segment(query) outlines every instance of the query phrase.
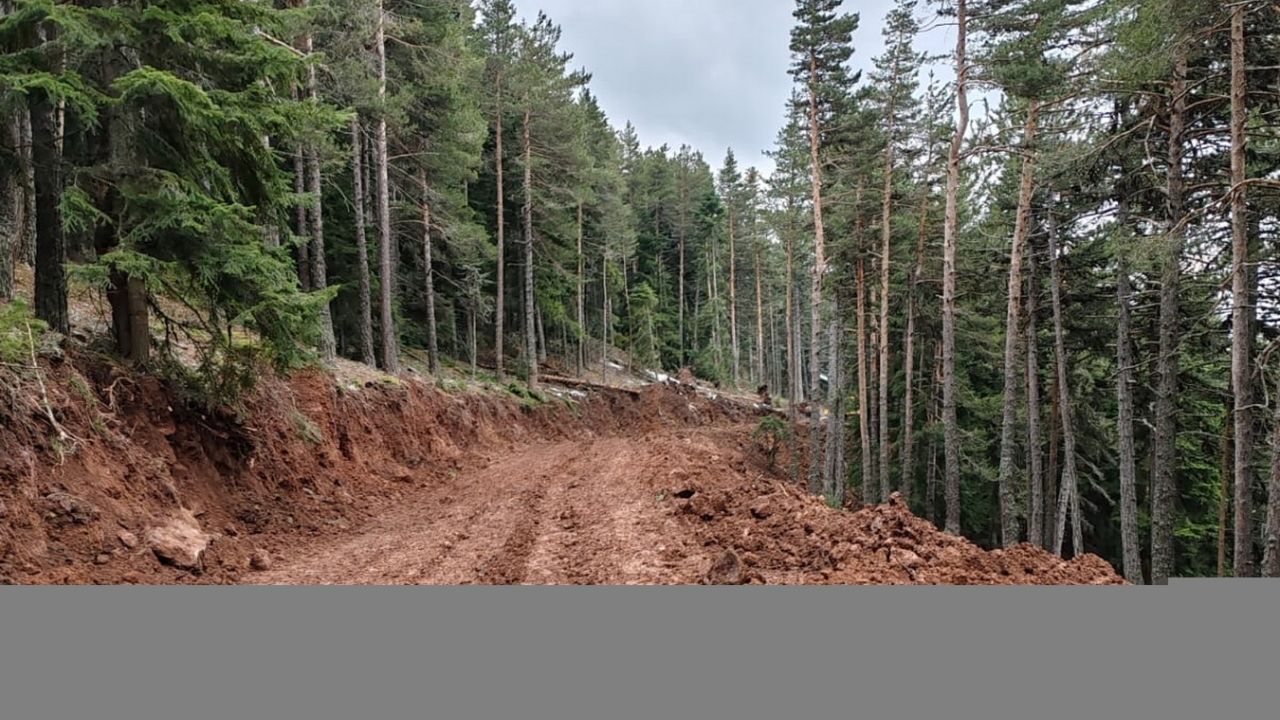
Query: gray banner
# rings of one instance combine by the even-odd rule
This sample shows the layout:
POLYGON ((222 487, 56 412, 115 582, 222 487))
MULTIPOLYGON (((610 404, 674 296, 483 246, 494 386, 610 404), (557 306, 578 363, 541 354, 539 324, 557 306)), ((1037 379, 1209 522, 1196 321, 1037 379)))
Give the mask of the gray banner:
POLYGON ((1158 589, 564 588, 0 588, 0 718, 308 718, 805 718, 812 717, 921 718, 1274 717, 1275 655, 1280 646, 1280 583, 1205 582, 1158 589))

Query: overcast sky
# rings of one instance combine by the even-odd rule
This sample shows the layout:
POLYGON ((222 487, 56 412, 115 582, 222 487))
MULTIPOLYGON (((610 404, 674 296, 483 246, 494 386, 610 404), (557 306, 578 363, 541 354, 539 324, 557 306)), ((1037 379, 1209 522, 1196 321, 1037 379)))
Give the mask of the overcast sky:
MULTIPOLYGON (((719 166, 728 147, 733 148, 743 166, 756 165, 767 173, 773 165, 762 153, 771 147, 785 116, 785 103, 791 92, 789 40, 794 0, 515 0, 519 12, 531 21, 540 8, 563 28, 562 49, 574 53, 576 65, 594 74, 591 86, 614 125, 621 128, 628 119, 636 126, 643 145, 690 145, 703 152, 713 167, 719 166)), ((855 36, 855 67, 868 69, 882 49, 881 25, 894 0, 845 0, 846 10, 861 14, 860 28, 855 36)), ((921 41, 934 52, 952 41, 940 30, 921 41)))

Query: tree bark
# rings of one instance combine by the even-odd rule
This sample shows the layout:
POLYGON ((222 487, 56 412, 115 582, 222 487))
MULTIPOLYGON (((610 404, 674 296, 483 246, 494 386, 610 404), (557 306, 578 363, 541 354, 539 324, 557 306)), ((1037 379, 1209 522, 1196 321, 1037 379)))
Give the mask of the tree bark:
POLYGON ((532 110, 526 106, 523 119, 523 186, 524 194, 523 217, 524 275, 525 351, 528 374, 528 383, 530 387, 536 389, 538 385, 538 359, 535 328, 534 253, 532 162, 532 110))
POLYGON ((586 361, 586 353, 585 349, 587 335, 585 313, 585 268, 584 239, 583 204, 580 200, 577 205, 577 287, 576 308, 579 338, 577 346, 577 368, 579 375, 585 371, 586 361))
POLYGON ((1268 487, 1268 508, 1264 544, 1264 556, 1262 574, 1269 578, 1280 578, 1280 401, 1277 401, 1274 415, 1272 445, 1272 457, 1268 487))
POLYGON ((1239 2, 1232 11, 1231 26, 1231 176, 1233 189, 1231 204, 1232 248, 1232 380, 1234 400, 1234 497, 1235 527, 1233 569, 1235 578, 1254 576, 1252 508, 1252 426, 1253 320, 1246 192, 1246 130, 1245 5, 1239 2))
MULTIPOLYGON (((296 246, 297 265, 300 287, 304 292, 310 292, 312 288, 311 274, 312 268, 310 257, 310 242, 301 242, 296 246)), ((304 151, 299 148, 294 151, 293 162, 293 181, 295 194, 300 196, 307 191, 307 164, 304 151)), ((295 233, 299 239, 308 237, 309 231, 307 215, 308 209, 306 204, 300 201, 295 207, 295 233)))
MULTIPOLYGON (((17 260, 17 252, 22 223, 22 215, 25 208, 25 198, 22 190, 23 186, 15 163, 15 170, 4 178, 4 197, 0 199, 0 271, 0 302, 12 300, 14 289, 14 267, 17 260)), ((15 158, 21 151, 20 127, 16 111, 4 120, 4 130, 7 136, 7 144, 13 148, 15 158)))
POLYGON ((733 386, 737 389, 741 384, 741 353, 738 323, 736 286, 736 249, 735 226, 732 206, 728 212, 728 248, 729 252, 728 263, 728 283, 731 353, 733 366, 732 371, 733 386))
POLYGON ((1072 535, 1073 557, 1078 557, 1083 553, 1082 520, 1080 513, 1076 448, 1070 392, 1068 359, 1066 352, 1062 297, 1063 281, 1056 220, 1052 209, 1058 204, 1056 194, 1051 200, 1048 215, 1048 236, 1051 271, 1051 292, 1053 312, 1055 357, 1058 390, 1060 397, 1060 406, 1063 441, 1063 478, 1060 486, 1055 530, 1054 553, 1063 557, 1067 515, 1072 518, 1072 535))
POLYGON ((373 335, 371 293, 371 286, 368 261, 368 249, 364 197, 365 193, 364 182, 362 130, 359 117, 353 117, 351 129, 353 153, 353 171, 355 226, 357 258, 357 272, 359 303, 359 327, 361 358, 365 364, 372 367, 376 365, 373 335))
POLYGON ((1170 102, 1167 192, 1169 236, 1161 276, 1159 323, 1159 355, 1157 361, 1158 382, 1154 408, 1155 434, 1152 465, 1151 580, 1154 585, 1166 585, 1174 571, 1175 477, 1177 458, 1176 438, 1177 432, 1176 399, 1178 392, 1180 325, 1179 289, 1182 259, 1186 238, 1183 222, 1185 211, 1183 162, 1187 104, 1187 50, 1184 43, 1175 48, 1174 69, 1170 102))
POLYGON ((1045 522, 1045 497, 1052 497, 1046 493, 1042 451, 1040 377, 1037 318, 1038 306, 1038 292, 1036 262, 1036 254, 1033 247, 1028 247, 1026 258, 1027 290, 1025 300, 1025 352, 1026 356, 1025 377, 1027 401, 1027 453, 1028 459, 1030 508, 1028 522, 1028 539, 1030 543, 1047 550, 1051 548, 1051 538, 1045 529, 1051 525, 1045 522))
POLYGON ((833 298, 828 336, 829 345, 828 398, 829 413, 827 430, 826 473, 824 495, 830 505, 842 508, 844 501, 844 482, 840 451, 842 442, 841 386, 838 319, 837 299, 833 298))
POLYGON ((816 56, 811 54, 809 60, 810 71, 809 96, 809 134, 813 212, 815 240, 815 256, 812 276, 811 299, 810 357, 809 361, 810 379, 810 414, 814 437, 811 441, 811 455, 810 488, 815 494, 821 490, 818 484, 818 462, 819 448, 816 437, 821 420, 820 347, 824 279, 827 271, 825 252, 825 230, 823 218, 821 147, 816 80, 817 64, 816 56))
POLYGON ((1232 501, 1231 490, 1233 453, 1232 444, 1233 425, 1231 421, 1232 409, 1228 407, 1225 414, 1220 442, 1220 462, 1219 466, 1220 476, 1219 520, 1217 538, 1217 577, 1222 578, 1227 577, 1228 560, 1229 554, 1227 549, 1229 520, 1232 501))
MULTIPOLYGON (((1131 330, 1130 308, 1131 292, 1128 267, 1124 257, 1125 249, 1118 251, 1117 284, 1118 316, 1117 339, 1117 384, 1121 513, 1122 555, 1125 579, 1135 585, 1142 585, 1143 581, 1138 523, 1136 476, 1136 454, 1134 434, 1134 402, 1133 398, 1134 364, 1130 334, 1131 330)), ((1127 203, 1122 200, 1121 223, 1127 224, 1127 203)))
POLYGON ((961 167, 961 154, 969 120, 967 89, 968 79, 967 37, 968 29, 967 0, 957 0, 956 86, 958 119, 949 152, 944 231, 942 316, 943 320, 943 411, 945 464, 946 532, 956 535, 961 534, 960 441, 957 414, 957 383, 955 366, 956 342, 956 261, 958 234, 958 201, 961 167))
POLYGON ((503 77, 499 72, 495 84, 496 105, 494 127, 495 133, 496 209, 496 279, 495 302, 495 371, 500 382, 505 376, 504 354, 505 312, 505 228, 506 222, 503 138, 504 134, 503 111, 503 77))
MULTIPOLYGON (((380 301, 383 367, 388 372, 394 374, 399 372, 398 341, 393 312, 393 297, 395 286, 395 269, 392 262, 394 237, 391 225, 387 127, 385 108, 380 107, 376 135, 376 161, 378 218, 380 238, 379 259, 380 301)), ((387 78, 386 65, 385 30, 386 17, 382 0, 378 0, 376 7, 377 17, 375 40, 379 81, 378 93, 380 101, 385 102, 387 78)))
POLYGON ((57 150, 56 108, 54 102, 44 92, 35 92, 30 99, 33 146, 32 153, 35 172, 36 202, 36 247, 34 308, 36 317, 46 322, 52 330, 65 334, 69 332, 68 289, 65 269, 66 249, 59 204, 63 188, 62 183, 61 158, 57 150))
POLYGON ((925 243, 927 236, 929 197, 926 191, 922 197, 915 258, 908 291, 907 323, 904 356, 905 390, 901 456, 902 469, 901 492, 909 507, 914 493, 915 479, 915 362, 916 333, 919 287, 923 272, 925 243))
POLYGON ((868 504, 878 504, 884 500, 876 481, 873 465, 870 424, 871 414, 869 386, 866 320, 866 294, 865 259, 860 255, 856 268, 856 299, 857 329, 856 334, 857 374, 859 405, 859 432, 863 503, 868 504))
POLYGON ((430 191, 425 169, 419 167, 418 178, 421 195, 421 220, 423 228, 423 255, 425 284, 424 289, 427 315, 426 322, 427 327, 429 372, 433 375, 439 374, 439 355, 433 267, 433 247, 431 237, 430 191))
POLYGON ((765 344, 763 298, 762 263, 762 255, 758 238, 752 238, 757 243, 754 252, 756 315, 756 365, 755 369, 756 381, 761 384, 768 384, 766 356, 767 349, 765 344))
MULTIPOLYGON (((312 196, 309 214, 311 234, 310 247, 310 279, 312 290, 321 291, 327 289, 327 266, 325 245, 323 211, 323 183, 321 161, 318 147, 313 143, 306 148, 307 190, 312 196)), ((336 356, 336 345, 330 303, 326 302, 320 307, 320 338, 318 344, 318 351, 322 361, 331 362, 336 356)), ((318 104, 320 100, 316 65, 312 62, 308 68, 307 92, 311 101, 318 104)), ((303 52, 309 57, 313 51, 313 36, 308 32, 303 37, 303 52)), ((304 0, 303 7, 307 4, 304 0)))
POLYGON ((1015 481, 1016 468, 1019 368, 1018 355, 1020 347, 1023 270, 1024 257, 1034 189, 1039 102, 1033 99, 1029 101, 1023 135, 1023 158, 1019 197, 1012 243, 1008 284, 1004 358, 1004 386, 1000 460, 998 479, 1001 516, 1001 537, 1004 548, 1012 548, 1020 542, 1019 511, 1015 481))

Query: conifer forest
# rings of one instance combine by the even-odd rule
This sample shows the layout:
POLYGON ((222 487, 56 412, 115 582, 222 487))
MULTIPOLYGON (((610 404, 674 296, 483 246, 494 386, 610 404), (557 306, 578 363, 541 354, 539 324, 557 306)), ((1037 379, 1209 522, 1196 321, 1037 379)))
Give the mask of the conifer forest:
POLYGON ((789 66, 774 68, 791 86, 771 148, 649 145, 645 127, 609 115, 556 21, 531 2, 500 0, 0 0, 0 578, 20 582, 849 583, 1168 583, 1172 577, 1280 577, 1280 4, 1266 0, 896 0, 884 3, 790 0, 789 66))

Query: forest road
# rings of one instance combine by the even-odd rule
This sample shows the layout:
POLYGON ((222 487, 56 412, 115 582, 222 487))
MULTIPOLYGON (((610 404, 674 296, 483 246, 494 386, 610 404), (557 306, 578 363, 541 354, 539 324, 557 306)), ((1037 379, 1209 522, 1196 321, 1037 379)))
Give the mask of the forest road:
POLYGON ((684 584, 700 582, 715 557, 674 509, 668 493, 691 468, 722 468, 727 472, 746 472, 740 441, 749 436, 750 427, 712 427, 656 433, 630 438, 603 438, 535 445, 505 456, 485 467, 464 470, 452 478, 421 488, 400 505, 386 508, 381 517, 351 536, 299 548, 278 558, 271 571, 244 578, 253 584, 391 585, 542 584, 684 584))

